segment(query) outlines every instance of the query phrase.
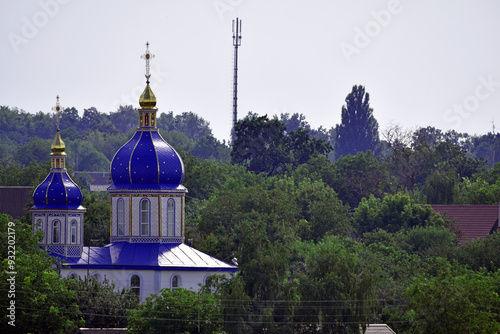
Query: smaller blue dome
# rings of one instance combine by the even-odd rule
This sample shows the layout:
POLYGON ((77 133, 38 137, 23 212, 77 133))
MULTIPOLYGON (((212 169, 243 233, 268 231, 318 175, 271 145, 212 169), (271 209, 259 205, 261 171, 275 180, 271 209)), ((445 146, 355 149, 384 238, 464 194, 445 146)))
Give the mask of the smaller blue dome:
POLYGON ((35 205, 30 209, 82 209, 81 205, 83 198, 83 194, 79 188, 69 176, 65 170, 52 170, 47 177, 35 190, 33 196, 35 205))

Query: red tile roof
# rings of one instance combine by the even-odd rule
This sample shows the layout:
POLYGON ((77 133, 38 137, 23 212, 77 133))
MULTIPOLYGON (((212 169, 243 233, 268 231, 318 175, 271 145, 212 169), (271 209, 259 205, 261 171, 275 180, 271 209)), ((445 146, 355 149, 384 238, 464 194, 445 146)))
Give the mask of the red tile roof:
POLYGON ((456 226, 460 231, 459 238, 459 242, 462 243, 478 238, 486 238, 487 235, 498 229, 499 205, 430 205, 434 210, 450 220, 456 221, 456 226))

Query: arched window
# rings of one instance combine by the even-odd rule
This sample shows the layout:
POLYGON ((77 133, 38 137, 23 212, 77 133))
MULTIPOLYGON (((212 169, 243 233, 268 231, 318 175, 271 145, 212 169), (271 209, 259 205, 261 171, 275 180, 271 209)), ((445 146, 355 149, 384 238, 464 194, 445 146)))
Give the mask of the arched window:
POLYGON ((60 221, 56 220, 51 224, 53 224, 52 233, 52 243, 55 244, 59 244, 60 242, 60 221))
POLYGON ((140 226, 141 236, 149 236, 150 208, 150 203, 148 199, 142 199, 140 205, 141 210, 140 211, 140 226))
POLYGON ((92 279, 96 281, 97 282, 101 282, 101 275, 98 273, 96 272, 92 274, 92 279))
POLYGON ((181 286, 181 280, 180 276, 176 275, 175 274, 172 278, 172 280, 171 284, 172 290, 175 289, 176 289, 181 286))
MULTIPOLYGON (((34 230, 37 231, 43 231, 43 221, 40 219, 38 219, 34 227, 34 230)), ((42 242, 45 242, 45 232, 42 240, 42 242)))
POLYGON ((123 236, 124 234, 124 200, 121 198, 119 198, 117 204, 117 235, 119 236, 123 236))
POLYGON ((78 279, 78 275, 77 274, 73 272, 74 273, 70 273, 68 276, 69 279, 76 280, 78 279))
POLYGON ((137 275, 133 275, 131 278, 130 283, 130 290, 138 296, 140 296, 140 277, 137 275))
POLYGON ((174 199, 169 199, 167 202, 167 235, 170 236, 175 236, 175 203, 174 199))
POLYGON ((72 220, 70 224, 70 244, 76 244, 77 242, 77 224, 76 220, 72 220))

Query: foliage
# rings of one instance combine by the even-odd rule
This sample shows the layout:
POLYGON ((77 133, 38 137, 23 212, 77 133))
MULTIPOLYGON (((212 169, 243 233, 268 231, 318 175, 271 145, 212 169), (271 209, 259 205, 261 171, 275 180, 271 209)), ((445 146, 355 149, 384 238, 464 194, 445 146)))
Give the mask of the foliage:
POLYGON ((417 276, 407 290, 406 294, 410 304, 410 311, 414 320, 415 330, 420 333, 434 333, 438 327, 440 333, 456 333, 460 332, 473 333, 494 333, 500 331, 500 318, 497 311, 500 306, 499 286, 500 280, 500 272, 490 273, 474 271, 454 266, 444 261, 437 261, 436 266, 436 275, 425 273, 417 276))
POLYGON ((354 85, 351 92, 347 96, 345 100, 346 104, 342 107, 341 124, 336 126, 336 131, 335 152, 337 158, 348 155, 355 155, 359 152, 365 152, 369 150, 373 151, 379 142, 378 127, 378 123, 373 115, 373 110, 369 104, 369 93, 365 93, 364 86, 359 85, 354 85))
POLYGON ((105 192, 89 192, 85 187, 80 187, 83 194, 83 200, 82 204, 86 209, 84 217, 84 245, 91 245, 91 240, 99 240, 95 242, 92 242, 92 246, 100 246, 108 244, 110 240, 110 214, 111 210, 109 193, 105 192))
MULTIPOLYGON (((0 251, 2 262, 2 268, 0 275, 3 293, 1 298, 4 305, 15 303, 15 331, 37 333, 73 333, 84 324, 75 297, 75 293, 67 288, 63 280, 55 270, 56 261, 38 246, 40 238, 34 235, 30 225, 20 222, 12 222, 11 218, 4 214, 0 214, 0 244, 4 246, 0 251), (15 258, 7 251, 12 250, 6 246, 12 244, 9 240, 15 240, 15 258), (13 289, 8 279, 15 279, 15 287, 13 289)), ((7 323, 13 319, 4 314, 1 328, 1 332, 11 332, 14 327, 7 323)))
POLYGON ((129 290, 123 288, 121 291, 116 289, 114 283, 105 278, 102 282, 91 276, 89 280, 86 276, 84 279, 78 278, 77 280, 66 278, 65 283, 70 291, 75 292, 75 299, 84 320, 86 328, 124 328, 127 324, 127 310, 132 309, 137 309, 139 305, 139 297, 129 290))
POLYGON ((373 298, 375 278, 374 269, 370 267, 370 263, 363 261, 359 254, 362 246, 348 239, 344 239, 334 236, 328 236, 311 248, 306 257, 305 262, 306 274, 301 277, 300 291, 302 298, 298 313, 302 320, 309 324, 309 330, 313 331, 316 326, 320 327, 322 332, 331 333, 358 333, 360 326, 365 328, 373 311, 373 298))
POLYGON ((267 115, 259 117, 255 115, 248 115, 246 118, 238 122, 235 127, 235 131, 236 139, 233 144, 233 149, 231 153, 231 163, 238 164, 245 166, 249 170, 256 173, 264 173, 268 176, 274 175, 281 171, 285 170, 287 164, 291 164, 295 167, 308 161, 313 157, 320 155, 327 154, 331 151, 332 147, 328 142, 310 136, 307 130, 300 128, 293 130, 286 134, 286 127, 284 123, 276 119, 268 120, 267 115))
POLYGON ((392 233, 399 231, 401 229, 405 229, 417 226, 445 226, 446 224, 440 216, 434 212, 429 205, 421 205, 417 203, 405 193, 400 192, 394 195, 387 195, 382 200, 377 198, 372 195, 368 198, 363 198, 356 209, 353 217, 353 221, 360 234, 373 231, 378 228, 383 229, 392 233))
POLYGON ((128 310, 129 317, 128 330, 132 333, 150 334, 155 333, 183 333, 187 332, 208 333, 218 333, 222 328, 222 316, 219 302, 212 293, 203 292, 199 293, 182 288, 171 290, 167 288, 160 290, 160 294, 147 297, 137 310, 128 310))
POLYGON ((373 157, 372 153, 369 149, 366 153, 359 152, 355 155, 348 155, 337 159, 334 165, 334 179, 331 186, 338 192, 340 198, 343 202, 348 204, 352 207, 356 207, 363 197, 367 197, 371 194, 378 198, 382 197, 387 193, 392 192, 391 185, 391 180, 387 169, 380 159, 373 157))

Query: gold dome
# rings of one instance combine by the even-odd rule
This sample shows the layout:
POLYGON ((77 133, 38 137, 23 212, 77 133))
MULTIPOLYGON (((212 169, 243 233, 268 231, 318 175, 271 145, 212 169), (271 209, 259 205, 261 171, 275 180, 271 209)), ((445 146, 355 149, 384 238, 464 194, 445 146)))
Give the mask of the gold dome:
POLYGON ((51 154, 49 155, 66 155, 65 150, 65 145, 60 135, 60 130, 58 129, 55 137, 51 145, 51 154))
POLYGON ((145 89, 140 97, 139 102, 141 108, 139 109, 158 109, 154 107, 157 105, 156 104, 156 98, 149 85, 149 82, 147 82, 147 85, 145 89))

